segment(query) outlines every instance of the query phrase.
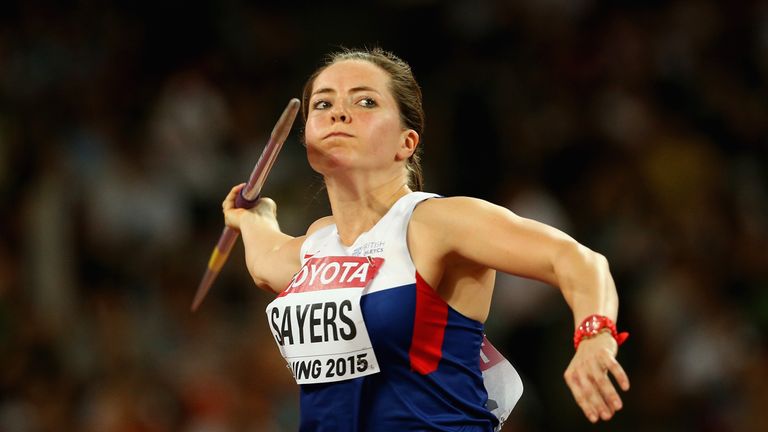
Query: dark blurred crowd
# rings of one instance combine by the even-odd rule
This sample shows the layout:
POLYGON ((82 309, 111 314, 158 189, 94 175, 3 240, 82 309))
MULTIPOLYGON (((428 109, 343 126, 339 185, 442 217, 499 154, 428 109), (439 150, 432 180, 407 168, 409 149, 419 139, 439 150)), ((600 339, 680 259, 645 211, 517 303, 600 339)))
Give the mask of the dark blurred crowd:
MULTIPOLYGON (((231 186, 246 179, 279 113, 326 53, 338 47, 382 46, 409 61, 424 90, 427 126, 423 141, 427 191, 480 197, 560 228, 609 258, 620 296, 619 326, 632 334, 617 356, 633 382, 623 410, 610 424, 589 426, 561 378, 572 354, 573 317, 556 289, 500 274, 487 333, 522 374, 526 390, 505 430, 758 431, 768 401, 768 6, 765 2, 548 0, 494 1, 379 0, 367 6, 249 4, 231 0, 203 4, 75 1, 70 4, 34 0, 4 4, 0 17, 0 431, 172 431, 195 432, 296 430, 298 411, 297 391, 268 331, 263 308, 271 297, 255 288, 244 267, 239 245, 198 313, 188 311, 192 297, 223 224, 219 205, 231 186)), ((299 119, 264 189, 276 201, 283 230, 297 236, 328 209, 321 180, 306 164, 299 119)))

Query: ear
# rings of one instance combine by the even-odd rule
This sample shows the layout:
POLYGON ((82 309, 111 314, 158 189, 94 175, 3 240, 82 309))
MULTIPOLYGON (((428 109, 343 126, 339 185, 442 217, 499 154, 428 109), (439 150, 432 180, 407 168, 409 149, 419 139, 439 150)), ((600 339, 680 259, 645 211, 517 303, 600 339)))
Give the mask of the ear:
POLYGON ((411 129, 407 129, 402 132, 401 137, 401 143, 399 148, 396 154, 396 160, 399 161, 408 159, 415 152, 420 140, 419 134, 415 130, 411 129))

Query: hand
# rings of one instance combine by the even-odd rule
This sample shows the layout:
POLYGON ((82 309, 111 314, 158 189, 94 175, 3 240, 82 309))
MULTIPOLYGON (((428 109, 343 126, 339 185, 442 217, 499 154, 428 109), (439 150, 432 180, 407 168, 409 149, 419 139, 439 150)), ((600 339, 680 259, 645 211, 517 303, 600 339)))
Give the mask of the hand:
POLYGON ((271 198, 260 198, 255 206, 250 209, 235 208, 235 204, 237 196, 245 185, 244 182, 232 188, 222 203, 222 208, 225 220, 225 225, 239 231, 243 223, 246 219, 252 222, 257 222, 265 223, 271 228, 279 230, 279 228, 276 217, 276 204, 271 198))
POLYGON ((592 338, 582 340, 577 351, 565 372, 564 377, 576 401, 592 424, 600 419, 605 420, 611 419, 615 412, 622 408, 622 402, 613 384, 608 377, 608 371, 612 374, 622 390, 627 391, 630 386, 629 380, 624 370, 615 358, 618 348, 617 343, 609 333, 601 333, 592 338))

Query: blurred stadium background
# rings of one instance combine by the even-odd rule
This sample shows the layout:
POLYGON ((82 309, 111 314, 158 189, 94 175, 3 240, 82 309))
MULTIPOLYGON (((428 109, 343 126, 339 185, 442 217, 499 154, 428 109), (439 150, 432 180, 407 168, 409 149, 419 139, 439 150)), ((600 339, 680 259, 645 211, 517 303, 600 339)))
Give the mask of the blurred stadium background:
MULTIPOLYGON (((633 334, 618 355, 634 383, 622 410, 611 423, 591 427, 581 415, 561 377, 572 355, 570 313, 556 290, 500 274, 487 334, 522 373, 527 389, 506 431, 758 431, 768 403, 768 8, 764 1, 554 0, 496 1, 383 0, 343 6, 314 2, 253 5, 240 0, 210 2, 4 1, 0 15, 0 430, 6 432, 59 431, 295 431, 298 412, 297 391, 271 339, 262 312, 270 296, 256 290, 246 274, 239 244, 199 313, 191 314, 188 307, 222 224, 219 204, 231 185, 245 180, 281 110, 328 51, 340 46, 382 46, 409 61, 424 90, 427 115, 424 159, 428 191, 480 197, 563 229, 610 260, 621 298, 619 326, 633 334)), ((264 192, 277 200, 283 229, 296 236, 328 209, 321 182, 309 168, 295 126, 264 192)))

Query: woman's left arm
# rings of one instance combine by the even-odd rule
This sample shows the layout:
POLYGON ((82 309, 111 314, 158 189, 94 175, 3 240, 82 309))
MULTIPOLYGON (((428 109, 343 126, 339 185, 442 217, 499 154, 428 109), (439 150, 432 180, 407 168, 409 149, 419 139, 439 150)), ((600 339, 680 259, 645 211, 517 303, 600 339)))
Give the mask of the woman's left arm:
MULTIPOLYGON (((444 253, 507 273, 542 281, 559 288, 572 311, 575 327, 588 317, 595 314, 604 316, 615 322, 618 311, 618 297, 606 258, 582 245, 561 231, 547 225, 516 215, 507 209, 478 199, 462 197, 453 197, 427 201, 424 205, 437 234, 434 238, 444 253)), ((564 375, 567 384, 585 415, 593 422, 610 419, 622 405, 621 399, 607 375, 609 370, 623 390, 629 390, 629 379, 616 359, 618 344, 609 333, 600 333, 596 336, 582 340, 564 375)))

